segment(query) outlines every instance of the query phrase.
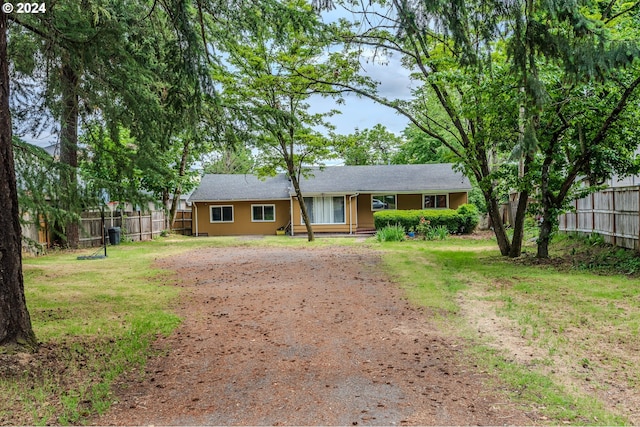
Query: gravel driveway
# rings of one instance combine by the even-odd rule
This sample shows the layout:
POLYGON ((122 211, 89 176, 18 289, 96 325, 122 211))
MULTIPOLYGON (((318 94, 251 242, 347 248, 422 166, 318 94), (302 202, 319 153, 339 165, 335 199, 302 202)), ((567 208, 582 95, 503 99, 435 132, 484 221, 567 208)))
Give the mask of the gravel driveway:
POLYGON ((177 272, 170 285, 182 287, 183 293, 176 310, 185 322, 169 337, 158 340, 155 346, 162 354, 150 360, 144 378, 123 383, 117 395, 118 403, 104 416, 92 422, 101 425, 503 425, 529 425, 534 422, 496 390, 495 381, 461 358, 463 343, 445 337, 430 320, 428 312, 407 302, 400 287, 386 278, 379 270, 380 254, 367 248, 334 246, 305 248, 238 247, 198 250, 159 262, 159 266, 177 272))

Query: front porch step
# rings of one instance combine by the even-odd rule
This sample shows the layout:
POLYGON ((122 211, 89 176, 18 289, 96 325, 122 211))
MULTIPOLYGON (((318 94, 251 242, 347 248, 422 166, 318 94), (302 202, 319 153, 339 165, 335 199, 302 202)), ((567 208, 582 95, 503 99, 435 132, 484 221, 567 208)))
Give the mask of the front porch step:
POLYGON ((359 228, 356 230, 356 234, 368 235, 372 235, 376 233, 376 229, 374 228, 359 228))

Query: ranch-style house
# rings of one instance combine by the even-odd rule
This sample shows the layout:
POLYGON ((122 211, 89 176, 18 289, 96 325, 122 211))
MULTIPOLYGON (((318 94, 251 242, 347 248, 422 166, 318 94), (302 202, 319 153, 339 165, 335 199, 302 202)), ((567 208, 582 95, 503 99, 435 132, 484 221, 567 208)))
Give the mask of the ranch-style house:
MULTIPOLYGON (((470 181, 450 164, 423 164, 417 165, 340 166, 330 166, 323 169, 314 169, 310 176, 301 179, 300 185, 314 230, 318 233, 355 233, 374 230, 373 214, 377 211, 387 209, 455 208, 468 202, 468 193, 471 189, 470 181)), ((198 187, 190 196, 193 213, 192 233, 197 236, 252 235, 273 235, 278 230, 288 229, 293 234, 307 232, 302 220, 300 206, 291 183, 285 173, 262 179, 252 175, 236 174, 207 174, 202 179, 198 187)))

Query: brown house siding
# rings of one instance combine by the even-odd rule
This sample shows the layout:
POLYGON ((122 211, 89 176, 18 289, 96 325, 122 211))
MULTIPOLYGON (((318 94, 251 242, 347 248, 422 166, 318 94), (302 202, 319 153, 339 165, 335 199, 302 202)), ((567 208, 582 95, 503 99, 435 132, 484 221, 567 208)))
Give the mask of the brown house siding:
POLYGON ((290 205, 288 200, 279 200, 275 201, 245 201, 223 202, 194 202, 193 227, 193 234, 213 236, 248 235, 275 235, 278 228, 286 226, 289 222, 290 213, 289 208, 290 205), (261 205, 275 205, 275 222, 252 222, 251 218, 251 206, 256 204, 261 205), (233 206, 233 222, 227 223, 212 223, 210 220, 210 206, 233 206))
MULTIPOLYGON (((374 229, 373 211, 371 209, 372 194, 360 194, 358 197, 358 228, 363 229, 374 229)), ((397 204, 397 209, 402 210, 422 209, 423 197, 423 193, 418 194, 397 194, 396 198, 397 204)), ((456 209, 461 205, 468 202, 467 192, 456 192, 454 193, 449 193, 449 208, 456 209)), ((438 194, 448 194, 446 192, 438 194)))
POLYGON ((466 192, 459 192, 457 193, 450 193, 449 196, 449 207, 452 209, 456 209, 463 204, 469 203, 468 202, 468 193, 466 192))
MULTIPOLYGON (((245 201, 223 202, 193 202, 193 234, 213 236, 256 235, 274 235, 277 229, 288 225, 291 213, 289 200, 280 200, 276 201, 245 201), (256 204, 265 205, 275 205, 276 222, 251 222, 251 206, 256 204), (210 223, 210 209, 211 205, 220 206, 233 206, 234 212, 234 221, 230 223, 210 223)), ((345 196, 345 224, 313 224, 314 232, 323 233, 355 233, 357 229, 374 229, 373 211, 371 209, 371 202, 372 194, 360 194, 356 197, 345 196)), ((422 208, 422 194, 397 194, 397 207, 402 210, 422 208)), ((294 234, 306 234, 306 227, 302 224, 300 208, 297 199, 293 198, 293 228, 294 234)), ((449 194, 449 205, 450 209, 456 209, 461 205, 468 202, 467 192, 457 192, 449 194)))

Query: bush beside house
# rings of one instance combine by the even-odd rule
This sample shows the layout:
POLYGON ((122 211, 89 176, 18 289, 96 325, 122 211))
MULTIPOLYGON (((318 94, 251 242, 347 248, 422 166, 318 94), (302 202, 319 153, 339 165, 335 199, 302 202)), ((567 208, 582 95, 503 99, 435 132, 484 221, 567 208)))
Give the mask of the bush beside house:
POLYGON ((445 226, 451 234, 467 234, 473 232, 479 221, 479 216, 477 208, 471 204, 465 204, 460 206, 457 210, 449 209, 400 210, 391 210, 379 211, 374 214, 374 223, 377 231, 389 225, 400 225, 406 230, 415 229, 420 225, 421 219, 427 220, 431 227, 438 228, 436 227, 445 226))

